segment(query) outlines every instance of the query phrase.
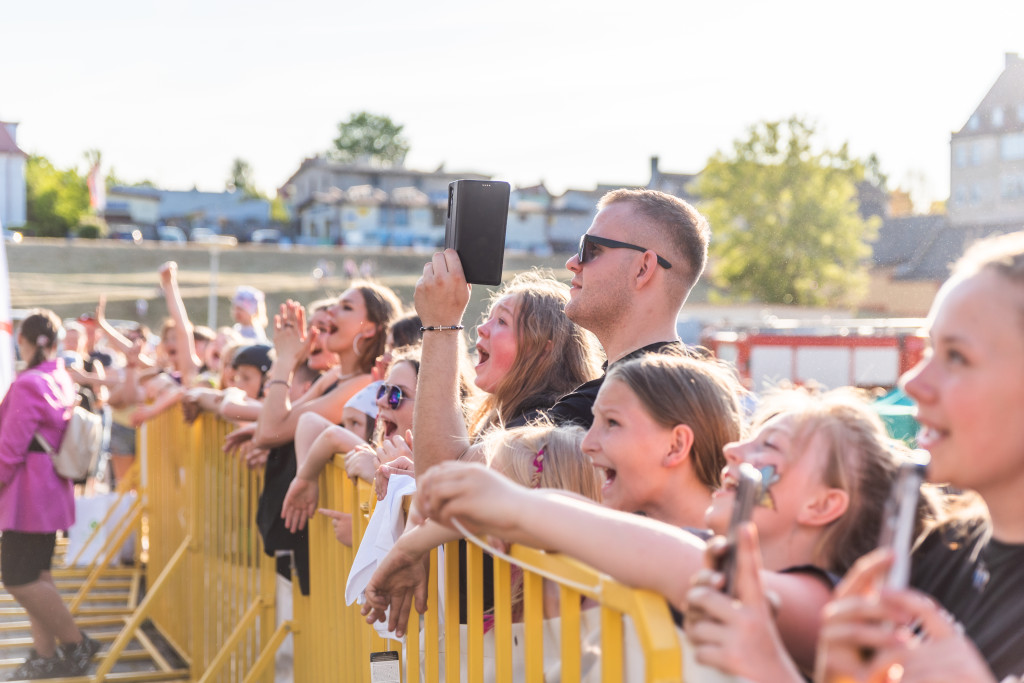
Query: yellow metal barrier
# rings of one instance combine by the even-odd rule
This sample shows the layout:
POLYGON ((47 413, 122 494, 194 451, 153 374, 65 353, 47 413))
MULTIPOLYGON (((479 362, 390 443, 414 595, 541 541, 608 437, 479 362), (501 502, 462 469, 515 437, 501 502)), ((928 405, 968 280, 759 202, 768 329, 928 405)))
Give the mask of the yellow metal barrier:
MULTIPOLYGON (((148 423, 144 440, 146 490, 150 593, 140 608, 189 662, 192 681, 270 681, 274 652, 290 630, 294 637, 295 682, 370 681, 369 653, 393 648, 401 651, 404 682, 515 680, 541 681, 554 662, 559 680, 642 680, 652 682, 682 681, 680 645, 664 599, 649 592, 630 589, 572 559, 521 547, 511 549, 512 562, 536 569, 560 585, 560 618, 544 621, 543 574, 494 560, 493 630, 484 634, 483 551, 470 544, 467 555, 467 625, 459 625, 459 569, 457 543, 445 546, 442 572, 431 570, 427 613, 410 621, 405 645, 381 639, 364 621, 357 605, 345 606, 344 591, 355 550, 336 541, 330 519, 318 514, 310 522, 310 596, 301 596, 296 586, 292 621, 274 629, 274 562, 263 555, 254 517, 262 479, 221 448, 229 426, 209 416, 186 426, 177 410, 148 423), (523 609, 514 611, 511 594, 514 572, 522 572, 523 609), (440 573, 444 587, 444 619, 439 621, 440 573), (544 652, 545 633, 553 634, 555 651, 544 652), (580 609, 585 597, 600 604, 596 611, 580 609), (521 612, 521 623, 513 623, 514 612, 521 612)), ((349 480, 338 456, 320 477, 320 505, 351 514, 354 546, 359 547, 374 500, 369 486, 349 480)), ((437 569, 439 552, 432 552, 431 567, 437 569)))

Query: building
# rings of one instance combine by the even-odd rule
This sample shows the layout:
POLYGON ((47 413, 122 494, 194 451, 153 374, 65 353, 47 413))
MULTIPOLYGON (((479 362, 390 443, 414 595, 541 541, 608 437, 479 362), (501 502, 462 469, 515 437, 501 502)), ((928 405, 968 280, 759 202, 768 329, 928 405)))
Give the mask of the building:
POLYGON ((17 146, 17 123, 0 121, 0 224, 5 228, 21 227, 25 224, 27 217, 27 204, 25 168, 28 155, 17 146))
POLYGON ((130 225, 140 227, 146 234, 159 225, 173 225, 188 231, 199 227, 211 229, 219 233, 245 238, 255 229, 270 226, 270 202, 264 199, 250 197, 239 191, 211 192, 202 192, 196 189, 185 191, 163 190, 146 186, 114 186, 107 192, 104 216, 108 224, 113 228, 130 225))
POLYGON ((438 244, 443 238, 447 207, 449 182, 460 179, 489 180, 490 176, 472 172, 458 173, 445 171, 443 166, 434 171, 418 171, 399 166, 377 166, 365 161, 343 163, 320 157, 306 158, 297 170, 278 191, 295 219, 302 239, 324 243, 367 244, 401 246, 438 244))
POLYGON ((1006 53, 1005 68, 962 128, 951 135, 950 196, 948 210, 951 225, 965 229, 971 236, 985 234, 993 229, 1013 230, 1024 227, 1024 60, 1015 53, 1006 53))

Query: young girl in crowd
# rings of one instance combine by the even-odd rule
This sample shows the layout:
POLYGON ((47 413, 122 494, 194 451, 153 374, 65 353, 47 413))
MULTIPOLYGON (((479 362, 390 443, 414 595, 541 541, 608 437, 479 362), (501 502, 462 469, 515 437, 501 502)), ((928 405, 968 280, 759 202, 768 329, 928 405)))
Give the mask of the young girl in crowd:
POLYGON ((936 297, 929 316, 931 347, 922 362, 903 379, 904 388, 917 405, 918 445, 931 453, 928 480, 975 493, 985 505, 960 505, 947 514, 915 550, 911 583, 918 591, 883 591, 879 601, 876 585, 891 558, 883 552, 868 559, 850 575, 836 602, 829 607, 823 638, 819 678, 824 681, 884 679, 897 666, 905 681, 951 681, 988 682, 1024 675, 1024 632, 1018 627, 1024 604, 1024 438, 1020 409, 1024 402, 1024 342, 1021 313, 1024 308, 1024 232, 982 240, 968 250, 936 297), (861 651, 873 651, 874 656, 861 658, 861 651), (905 627, 920 622, 918 631, 905 627))
POLYGON ((416 437, 416 472, 421 472, 439 462, 460 458, 479 458, 479 446, 472 446, 475 439, 489 428, 520 426, 539 416, 563 394, 600 375, 597 344, 593 336, 566 318, 564 308, 569 299, 568 287, 552 278, 533 272, 519 275, 495 294, 485 321, 477 327, 477 357, 475 385, 484 393, 484 400, 468 422, 457 411, 455 378, 461 359, 459 324, 468 303, 470 290, 454 252, 444 252, 427 265, 415 291, 416 309, 426 326, 423 344, 423 397, 417 412, 417 424, 424 426, 416 437))
POLYGON ((605 380, 595 406, 595 423, 581 442, 582 451, 596 471, 603 474, 603 505, 630 513, 641 513, 667 523, 696 530, 704 528, 704 511, 710 503, 712 490, 718 487, 723 464, 722 448, 741 435, 740 407, 736 397, 738 385, 732 373, 719 363, 687 357, 649 354, 641 358, 617 365, 605 380))
POLYGON ((232 301, 232 316, 235 321, 234 329, 245 339, 255 343, 267 342, 266 329, 268 320, 264 293, 260 290, 250 286, 243 285, 238 287, 232 301))
MULTIPOLYGON (((884 504, 897 464, 881 421, 868 406, 838 393, 779 405, 748 441, 727 445, 723 488, 716 492, 706 517, 710 530, 724 534, 729 521, 739 465, 747 461, 759 469, 768 485, 753 516, 763 540, 765 586, 779 598, 777 621, 783 642, 802 670, 811 671, 821 609, 831 595, 834 574, 845 572, 851 561, 871 548, 876 541, 884 504)), ((598 507, 568 497, 518 488, 480 468, 451 462, 421 477, 417 502, 424 515, 448 523, 453 517, 479 532, 569 554, 627 584, 656 590, 665 596, 679 617, 685 611, 690 580, 702 567, 706 544, 695 535, 655 520, 598 507)))
MULTIPOLYGON (((398 353, 392 361, 384 383, 373 383, 354 396, 346 405, 343 418, 347 413, 350 425, 358 427, 352 420, 358 421, 357 413, 365 415, 367 410, 374 410, 374 420, 364 425, 362 432, 340 425, 332 425, 323 429, 307 444, 297 443, 298 470, 290 486, 283 506, 282 515, 291 531, 301 530, 315 511, 319 495, 318 479, 323 469, 336 453, 346 453, 346 469, 351 477, 360 476, 371 483, 379 463, 377 451, 370 443, 375 432, 380 438, 376 442, 381 444, 393 436, 402 437, 411 432, 419 363, 418 348, 412 347, 398 353), (365 404, 372 400, 372 408, 365 404)), ((308 421, 303 418, 299 428, 305 427, 308 421)))
MULTIPOLYGON (((482 442, 485 458, 496 477, 505 478, 517 485, 534 489, 559 489, 596 502, 601 501, 600 478, 580 448, 584 432, 579 426, 556 427, 544 422, 506 430, 498 429, 490 431, 482 442)), ((421 613, 426 609, 426 567, 424 561, 432 549, 443 543, 460 538, 460 534, 428 521, 409 530, 399 538, 394 547, 381 562, 365 590, 366 600, 362 610, 369 623, 388 620, 388 629, 396 632, 399 637, 403 635, 413 606, 421 613), (390 617, 384 613, 390 608, 390 617)), ((522 592, 521 573, 513 583, 513 616, 521 618, 522 592)), ((545 592, 548 617, 558 615, 552 607, 558 601, 546 583, 545 592)))
POLYGON ((79 631, 52 578, 51 567, 57 532, 73 525, 75 513, 73 483, 57 474, 40 438, 52 449, 58 448, 75 402, 75 389, 62 361, 56 357, 62 329, 60 320, 51 310, 35 309, 23 320, 16 337, 19 353, 28 366, 9 387, 0 407, 0 581, 26 612, 31 624, 33 647, 26 661, 11 674, 10 680, 78 676, 86 672, 100 644, 79 631))

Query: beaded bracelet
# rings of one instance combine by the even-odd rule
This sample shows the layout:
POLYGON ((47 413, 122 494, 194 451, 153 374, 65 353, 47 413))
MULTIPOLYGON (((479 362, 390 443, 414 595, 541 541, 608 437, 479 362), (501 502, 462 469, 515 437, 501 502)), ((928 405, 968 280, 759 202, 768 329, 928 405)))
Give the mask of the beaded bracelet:
POLYGON ((460 325, 452 325, 430 326, 421 326, 420 329, 421 332, 432 331, 456 331, 464 329, 464 325, 458 324, 460 325))

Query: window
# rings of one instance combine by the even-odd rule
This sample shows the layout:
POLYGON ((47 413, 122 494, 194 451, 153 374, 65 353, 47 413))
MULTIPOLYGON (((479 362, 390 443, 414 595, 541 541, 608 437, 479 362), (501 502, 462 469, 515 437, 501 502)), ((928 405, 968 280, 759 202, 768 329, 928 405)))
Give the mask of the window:
POLYGON ((1024 133, 1004 134, 1000 139, 1000 154, 1003 161, 1014 161, 1024 159, 1024 133))
POLYGON ((971 145, 971 166, 981 166, 984 161, 984 152, 982 144, 978 142, 971 145))
POLYGON ((1001 128, 1004 123, 1004 112, 1002 107, 997 106, 993 108, 991 115, 992 124, 994 128, 1001 128))
POLYGON ((1018 200, 1024 197, 1024 175, 1020 174, 1006 174, 1001 177, 1001 197, 1005 200, 1018 200))
POLYGON ((968 197, 968 193, 966 187, 963 185, 958 185, 954 187, 953 196, 953 203, 957 205, 963 205, 967 203, 968 197))
POLYGON ((967 124, 967 129, 970 131, 974 131, 978 129, 979 125, 979 119, 976 114, 971 116, 967 124))
POLYGON ((953 150, 954 164, 956 167, 961 168, 966 166, 968 161, 968 149, 966 145, 960 144, 954 144, 953 150))

